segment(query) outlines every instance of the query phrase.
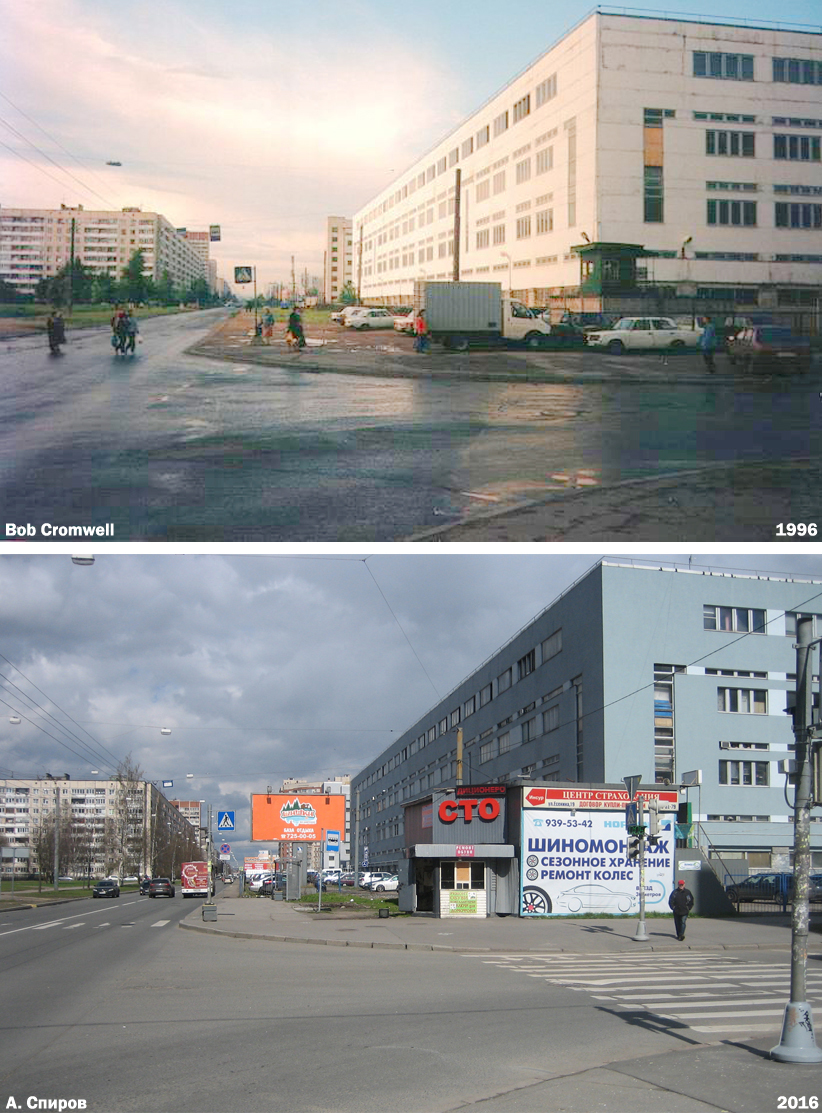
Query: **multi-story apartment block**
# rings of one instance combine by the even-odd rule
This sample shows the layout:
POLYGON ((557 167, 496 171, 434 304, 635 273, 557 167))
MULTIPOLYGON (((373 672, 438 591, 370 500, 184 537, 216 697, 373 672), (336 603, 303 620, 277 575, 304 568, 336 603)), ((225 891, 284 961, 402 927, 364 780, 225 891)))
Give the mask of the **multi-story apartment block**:
POLYGON ((364 301, 408 303, 416 279, 451 280, 457 267, 459 279, 499 282, 529 305, 631 311, 649 297, 674 309, 721 306, 797 309, 816 305, 822 283, 822 33, 612 13, 599 9, 591 13, 353 216, 354 280, 364 301))
POLYGON ((350 218, 331 216, 327 218, 324 281, 324 298, 327 303, 337 302, 344 285, 352 280, 352 222, 350 218))
POLYGON ((7 841, 2 854, 3 872, 21 874, 51 870, 55 815, 59 817, 59 868, 79 876, 97 877, 116 872, 119 876, 171 871, 199 849, 198 832, 150 781, 74 780, 67 777, 5 778, 0 781, 0 831, 7 841), (49 860, 41 863, 38 857, 45 853, 49 860))
POLYGON ((195 247, 160 214, 142 211, 138 208, 125 208, 121 212, 95 211, 61 206, 60 210, 7 208, 0 209, 0 278, 16 288, 22 294, 31 294, 40 278, 53 276, 70 261, 73 236, 75 258, 91 270, 119 278, 136 250, 143 250, 144 273, 158 282, 166 270, 174 282, 186 286, 198 278, 207 278, 207 259, 203 259, 201 246, 195 247))
MULTIPOLYGON (((374 869, 395 869, 406 856, 405 808, 457 783, 457 731, 463 735, 463 784, 518 784, 523 777, 542 782, 619 785, 625 775, 641 774, 643 785, 680 786, 680 802, 690 806, 700 842, 712 854, 758 866, 788 859, 794 833, 779 760, 789 759, 794 746, 788 699, 795 690, 796 616, 814 614, 822 636, 822 581, 768 575, 715 573, 674 566, 641 567, 602 561, 574 584, 351 779, 361 846, 367 845, 374 869)), ((815 868, 822 868, 822 814, 815 812, 811 826, 815 868)))

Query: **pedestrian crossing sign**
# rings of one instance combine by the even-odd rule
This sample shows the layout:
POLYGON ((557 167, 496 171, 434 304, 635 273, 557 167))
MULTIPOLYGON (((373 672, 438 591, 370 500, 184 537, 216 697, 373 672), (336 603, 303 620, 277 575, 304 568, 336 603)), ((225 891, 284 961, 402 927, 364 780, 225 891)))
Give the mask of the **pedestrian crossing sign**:
POLYGON ((234 811, 226 811, 222 812, 218 812, 218 818, 217 829, 221 831, 231 830, 232 832, 235 828, 235 815, 234 811))

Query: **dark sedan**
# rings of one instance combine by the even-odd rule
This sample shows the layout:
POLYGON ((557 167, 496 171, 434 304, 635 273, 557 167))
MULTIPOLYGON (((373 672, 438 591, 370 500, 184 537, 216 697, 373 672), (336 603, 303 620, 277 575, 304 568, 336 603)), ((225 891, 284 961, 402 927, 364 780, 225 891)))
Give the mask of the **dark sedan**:
POLYGON ((758 325, 743 329, 727 342, 727 356, 730 363, 749 369, 765 366, 776 366, 797 367, 803 370, 808 370, 811 362, 811 350, 808 338, 797 336, 789 328, 777 325, 758 325))
POLYGON ((175 897, 175 887, 171 880, 167 878, 152 878, 150 881, 148 895, 153 898, 159 895, 165 895, 171 897, 175 897))
POLYGON ((785 872, 755 874, 732 883, 726 887, 726 894, 733 903, 759 901, 773 901, 781 903, 790 901, 793 891, 793 875, 785 872))
POLYGON ((120 896, 120 890, 119 885, 116 880, 110 879, 104 879, 97 882, 92 891, 92 898, 105 897, 109 897, 116 898, 120 896))

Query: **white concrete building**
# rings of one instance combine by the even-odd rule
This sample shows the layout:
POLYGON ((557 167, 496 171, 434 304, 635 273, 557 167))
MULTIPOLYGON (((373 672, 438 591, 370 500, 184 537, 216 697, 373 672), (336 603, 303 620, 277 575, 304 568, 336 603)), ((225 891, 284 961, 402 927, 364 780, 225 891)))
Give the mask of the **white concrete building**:
POLYGON ((353 216, 354 282, 366 302, 408 303, 416 278, 451 280, 456 246, 460 279, 497 281, 531 305, 604 308, 603 302, 640 296, 655 287, 655 296, 763 307, 816 305, 822 280, 822 33, 594 11, 353 216), (455 210, 459 190, 459 234, 455 245, 455 210))
POLYGON ((197 278, 207 278, 207 253, 203 259, 201 245, 195 247, 161 214, 127 208, 120 211, 92 211, 62 206, 58 209, 0 208, 0 278, 12 285, 22 294, 32 293, 39 279, 53 276, 70 261, 73 228, 75 258, 91 270, 120 278, 135 250, 142 249, 144 258, 144 274, 159 282, 166 269, 174 282, 186 286, 197 278))
POLYGON ((350 218, 335 216, 328 216, 326 224, 326 238, 323 288, 325 303, 332 303, 338 300, 342 289, 346 283, 352 280, 352 222, 350 218))

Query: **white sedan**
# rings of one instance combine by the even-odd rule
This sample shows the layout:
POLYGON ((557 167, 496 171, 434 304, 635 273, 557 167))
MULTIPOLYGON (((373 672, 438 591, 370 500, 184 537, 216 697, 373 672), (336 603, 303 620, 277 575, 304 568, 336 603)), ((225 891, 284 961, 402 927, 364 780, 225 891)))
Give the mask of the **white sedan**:
POLYGON ((377 308, 373 308, 352 316, 346 324, 355 329, 389 328, 393 329, 395 317, 387 309, 377 308))
POLYGON ((393 876, 374 881, 368 886, 373 892, 395 891, 399 888, 398 875, 393 876))
POLYGON ((677 326, 671 318, 622 317, 610 329, 588 332, 586 339, 587 347, 604 349, 613 354, 620 354, 627 350, 641 351, 645 350, 674 349, 697 346, 701 330, 677 326))
POLYGON ((395 331, 414 334, 415 330, 415 324, 417 316, 416 312, 412 310, 408 315, 395 318, 394 323, 395 331))

